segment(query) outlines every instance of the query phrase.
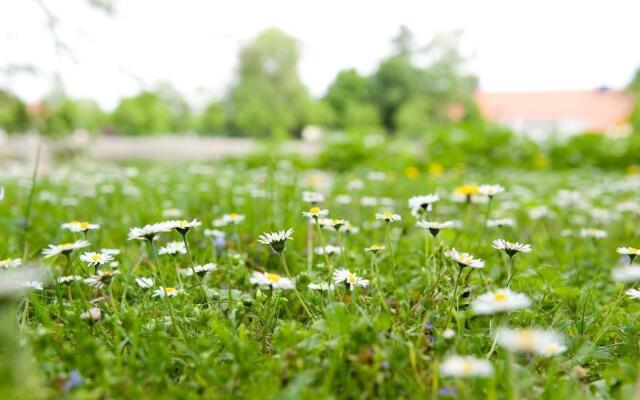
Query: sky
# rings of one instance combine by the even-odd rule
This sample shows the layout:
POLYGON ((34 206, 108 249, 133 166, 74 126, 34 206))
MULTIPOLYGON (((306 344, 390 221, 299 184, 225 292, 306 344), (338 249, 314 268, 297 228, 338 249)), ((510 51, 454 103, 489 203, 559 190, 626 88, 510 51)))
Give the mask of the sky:
POLYGON ((119 99, 162 82, 168 82, 184 94, 192 104, 203 104, 210 99, 221 98, 234 81, 238 50, 266 28, 277 27, 299 39, 301 48, 300 75, 314 97, 322 95, 339 70, 352 67, 365 74, 373 72, 381 59, 390 53, 390 40, 404 24, 412 30, 418 43, 426 43, 435 35, 453 31, 462 31, 461 51, 469 58, 468 69, 479 77, 481 90, 497 91, 594 89, 603 86, 622 88, 640 65, 640 25, 636 22, 640 11, 640 0, 396 0, 392 1, 330 0, 317 1, 295 0, 115 0, 115 14, 110 16, 87 5, 87 0, 0 0, 0 70, 10 65, 25 64, 36 67, 36 74, 0 74, 0 87, 7 87, 29 102, 36 101, 52 91, 54 76, 59 76, 67 93, 72 97, 96 99, 106 109, 114 108, 119 99), (71 52, 57 52, 42 4, 57 18, 57 35, 71 52))

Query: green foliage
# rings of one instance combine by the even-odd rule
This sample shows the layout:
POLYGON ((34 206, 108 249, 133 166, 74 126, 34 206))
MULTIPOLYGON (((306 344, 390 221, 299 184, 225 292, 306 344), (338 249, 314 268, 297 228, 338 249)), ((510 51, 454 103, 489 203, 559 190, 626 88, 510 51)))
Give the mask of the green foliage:
POLYGON ((354 69, 339 71, 334 82, 330 85, 324 98, 334 111, 336 117, 332 126, 339 129, 363 132, 374 130, 379 130, 381 123, 377 108, 371 101, 372 97, 370 83, 366 78, 362 76, 354 69))
POLYGON ((298 75, 297 66, 299 55, 298 42, 278 29, 270 29, 263 32, 250 44, 241 50, 239 57, 239 76, 230 93, 230 119, 236 134, 256 136, 286 136, 290 134, 298 134, 304 125, 309 101, 308 94, 298 75))
POLYGON ((172 116, 170 107, 158 94, 146 91, 134 96, 122 99, 118 105, 112 116, 112 122, 115 129, 120 133, 134 135, 168 133, 172 128, 172 116))
POLYGON ((226 132, 227 120, 224 104, 219 102, 213 102, 208 104, 200 117, 198 131, 205 134, 223 134, 226 132))
MULTIPOLYGON (((621 259, 615 248, 633 244, 637 229, 637 214, 618 206, 637 198, 636 179, 617 174, 576 170, 552 173, 506 169, 484 170, 448 168, 442 175, 420 174, 401 175, 404 160, 392 142, 380 137, 345 136, 364 159, 376 158, 371 166, 343 173, 333 170, 299 169, 272 151, 252 168, 243 160, 181 165, 114 165, 81 160, 76 164, 54 165, 54 173, 39 177, 28 231, 20 224, 30 192, 28 168, 3 180, 6 196, 0 203, 0 260, 24 257, 22 267, 0 269, 0 274, 19 274, 31 264, 43 266, 46 278, 42 289, 8 296, 14 275, 3 275, 0 298, 0 391, 3 399, 234 399, 355 399, 427 399, 454 392, 458 399, 633 399, 638 368, 639 302, 624 294, 632 285, 613 282, 611 271, 621 259), (204 224, 188 232, 189 253, 155 257, 146 241, 127 240, 127 228, 165 219, 164 208, 176 206, 186 219, 199 218, 204 224), (501 316, 475 315, 469 305, 483 294, 506 286, 508 256, 490 246, 493 238, 531 243, 533 251, 513 256, 511 290, 529 296, 532 306, 501 316), (536 327, 560 332, 567 350, 550 358, 527 353, 509 355, 502 346, 491 352, 495 329, 502 324, 520 328, 536 327), (315 229, 308 240, 309 222, 299 214, 310 206, 302 200, 302 191, 320 189, 327 195, 321 206, 331 211, 331 217, 347 219, 360 230, 351 234, 315 229), (460 222, 456 228, 443 229, 435 241, 428 231, 419 229, 406 204, 409 197, 436 191, 441 197, 429 215, 460 222), (117 247, 117 266, 106 264, 98 269, 119 271, 105 287, 91 287, 84 279, 59 285, 57 278, 73 274, 85 279, 96 271, 79 258, 79 253, 117 247), (86 233, 90 246, 69 256, 44 258, 40 251, 49 244, 85 239, 84 234, 60 230, 60 225, 81 215, 101 225, 99 230, 86 233), (452 354, 471 355, 489 361, 496 372, 489 378, 455 378, 442 375, 442 361, 452 354), (470 182, 503 184, 507 188, 490 202, 453 202, 448 196, 457 186, 470 182), (258 270, 286 275, 290 269, 297 288, 314 317, 307 317, 294 291, 255 286, 248 278, 258 270), (307 283, 331 280, 331 268, 344 265, 370 284, 352 291, 342 282, 328 293, 309 289, 307 283), (279 257, 255 240, 263 232, 291 228, 296 231, 285 252, 287 270, 279 257), (460 267, 444 254, 451 246, 485 260, 484 269, 466 270, 459 292, 455 280, 460 267), (321 246, 321 239, 344 250, 326 262, 320 255, 308 259, 307 244, 321 246), (239 224, 215 225, 226 237, 214 240, 205 229, 231 211, 246 217, 239 224), (403 219, 390 224, 390 236, 374 216, 383 206, 399 213, 403 219), (577 232, 588 224, 605 227, 609 235, 599 239, 583 239, 577 232), (561 190, 578 191, 582 206, 568 208, 557 201, 561 190), (173 298, 155 298, 152 291, 164 283, 183 290, 173 298), (217 269, 200 278, 186 274, 194 264, 216 263, 217 269), (486 227, 487 219, 513 217, 514 227, 486 227), (91 307, 99 308, 102 317, 92 322, 81 317, 91 307), (156 286, 146 291, 135 283, 138 277, 152 278, 156 286), (547 218, 532 218, 531 209, 543 205, 550 211, 547 218), (362 250, 376 242, 387 246, 375 256, 362 250), (77 207, 65 205, 77 197, 77 207)), ((155 249, 184 238, 173 229, 155 236, 155 249)), ((501 145, 507 138, 492 130, 487 134, 501 145)), ((473 145, 460 141, 461 151, 473 145)))
POLYGON ((29 120, 25 104, 16 96, 5 90, 0 90, 0 128, 8 132, 23 132, 28 128, 29 120))
POLYGON ((60 101, 50 100, 43 104, 43 108, 42 115, 36 118, 36 125, 41 132, 46 135, 57 136, 67 135, 78 129, 84 129, 95 133, 100 131, 104 126, 108 117, 93 100, 75 100, 64 97, 60 101))
POLYGON ((396 127, 395 122, 395 115, 402 105, 420 93, 423 83, 421 71, 412 64, 408 57, 401 55, 397 55, 382 61, 377 70, 372 77, 372 88, 374 101, 378 107, 384 127, 390 131, 394 131, 396 127))

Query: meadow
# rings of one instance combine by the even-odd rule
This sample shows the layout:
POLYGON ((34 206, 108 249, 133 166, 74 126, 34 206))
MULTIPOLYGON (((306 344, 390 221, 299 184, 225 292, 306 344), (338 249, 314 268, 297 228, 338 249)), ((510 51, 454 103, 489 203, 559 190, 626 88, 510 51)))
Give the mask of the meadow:
POLYGON ((30 166, 6 166, 0 174, 5 193, 0 203, 0 316, 1 320, 0 389, 3 399, 57 398, 84 399, 260 398, 405 399, 629 399, 640 395, 635 386, 639 376, 640 292, 635 290, 640 268, 632 263, 640 243, 640 176, 590 170, 549 171, 388 168, 382 170, 359 168, 344 172, 303 168, 294 162, 270 158, 260 164, 237 161, 186 164, 96 164, 89 161, 61 163, 38 176, 35 186, 30 166))

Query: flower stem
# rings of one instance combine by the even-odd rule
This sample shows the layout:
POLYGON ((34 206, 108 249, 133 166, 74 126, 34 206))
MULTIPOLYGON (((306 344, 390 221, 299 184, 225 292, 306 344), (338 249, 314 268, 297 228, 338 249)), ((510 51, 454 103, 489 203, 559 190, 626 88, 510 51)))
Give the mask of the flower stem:
POLYGON ((210 308, 211 306, 212 308, 212 303, 210 298, 207 292, 206 291, 204 284, 204 279, 202 278, 196 273, 194 263, 191 254, 189 244, 186 238, 186 234, 182 235, 183 240, 190 264, 190 267, 193 274, 200 282, 200 286, 210 308))
MULTIPOLYGON (((183 338, 186 342, 186 337, 176 322, 174 311, 171 303, 165 296, 161 296, 162 301, 165 306, 169 312, 172 324, 183 338)), ((150 246, 151 252, 155 262, 161 284, 164 290, 166 291, 166 284, 162 274, 161 267, 154 244, 152 239, 148 240, 150 246)))
MULTIPOLYGON (((303 308, 310 319, 313 319, 313 315, 312 315, 303 299, 298 290, 295 284, 293 288, 299 301, 300 301, 303 307, 303 308)), ((288 277, 292 282, 294 280, 293 279, 290 272, 283 252, 280 252, 279 254, 286 272, 288 277)))
POLYGON ((394 287, 398 288, 397 287, 396 270, 396 264, 393 250, 391 241, 389 221, 386 224, 386 230, 387 244, 389 248, 390 256, 392 263, 392 271, 394 283, 394 287))
POLYGON ((462 267, 459 267, 459 271, 457 275, 456 281, 454 287, 453 295, 450 304, 449 309, 446 315, 445 324, 448 326, 453 306, 456 301, 457 292, 461 277, 463 269, 462 267))
POLYGON ((506 287, 509 288, 511 280, 512 280, 514 274, 513 265, 513 256, 508 256, 509 261, 508 266, 508 275, 509 275, 506 287))
POLYGON ((317 218, 316 218, 315 222, 318 230, 321 242, 322 250, 323 248, 323 253, 325 260, 330 272, 330 278, 328 279, 332 279, 333 273, 333 266, 332 266, 327 253, 326 250, 326 244, 322 230, 322 229, 319 222, 317 218))

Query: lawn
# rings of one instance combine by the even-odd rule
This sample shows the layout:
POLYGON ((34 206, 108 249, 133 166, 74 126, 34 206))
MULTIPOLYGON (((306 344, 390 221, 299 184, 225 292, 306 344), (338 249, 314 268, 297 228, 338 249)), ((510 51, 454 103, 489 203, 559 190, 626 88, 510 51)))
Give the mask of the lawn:
POLYGON ((0 257, 8 267, 0 271, 1 322, 0 391, 6 399, 51 398, 89 399, 240 398, 327 398, 628 399, 634 396, 638 373, 640 301, 632 290, 640 275, 629 256, 640 244, 640 179, 636 176, 580 170, 560 172, 499 169, 492 171, 355 170, 339 173, 299 168, 295 163, 265 161, 259 169, 237 161, 202 164, 128 165, 64 163, 39 176, 33 192, 30 168, 5 168, 0 177, 6 193, 0 204, 0 257))

